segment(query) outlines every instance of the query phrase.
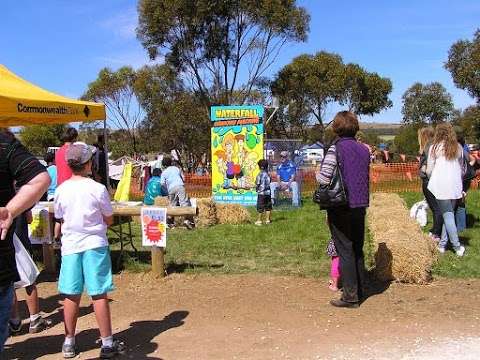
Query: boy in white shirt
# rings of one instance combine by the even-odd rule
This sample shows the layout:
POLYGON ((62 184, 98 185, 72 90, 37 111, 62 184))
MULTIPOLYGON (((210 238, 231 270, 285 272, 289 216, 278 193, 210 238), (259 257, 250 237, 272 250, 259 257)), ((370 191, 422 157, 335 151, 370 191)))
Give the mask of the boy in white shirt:
POLYGON ((55 218, 62 220, 62 244, 61 248, 62 260, 58 286, 59 292, 65 296, 64 307, 64 319, 66 336, 62 349, 63 357, 72 358, 77 355, 75 344, 75 332, 81 295, 85 286, 88 294, 92 297, 93 304, 102 342, 100 358, 111 358, 125 350, 125 345, 112 337, 111 318, 107 293, 114 289, 107 235, 107 227, 113 223, 113 213, 108 192, 104 185, 96 182, 88 177, 92 169, 92 157, 95 151, 94 147, 81 142, 76 142, 69 147, 66 153, 66 160, 73 173, 72 177, 63 183, 56 189, 54 201, 55 218))

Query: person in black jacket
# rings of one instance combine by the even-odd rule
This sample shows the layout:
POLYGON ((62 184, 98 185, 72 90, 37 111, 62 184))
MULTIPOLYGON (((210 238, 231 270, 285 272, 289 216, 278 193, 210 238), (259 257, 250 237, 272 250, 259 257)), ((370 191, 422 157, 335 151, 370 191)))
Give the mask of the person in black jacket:
POLYGON ((432 239, 438 242, 441 236, 443 222, 443 218, 434 195, 427 189, 429 180, 426 172, 428 152, 434 137, 434 129, 431 127, 423 127, 418 130, 419 154, 420 154, 419 169, 419 175, 422 181, 422 190, 426 201, 432 212, 433 224, 432 228, 430 231, 430 235, 432 239))
POLYGON ((3 346, 8 335, 8 322, 13 301, 13 283, 19 280, 15 258, 15 251, 13 243, 14 222, 15 218, 34 205, 46 191, 50 183, 50 178, 44 166, 17 141, 12 133, 2 129, 0 133, 0 249, 0 351, 4 350, 3 346), (15 192, 14 181, 19 188, 18 192, 15 192))

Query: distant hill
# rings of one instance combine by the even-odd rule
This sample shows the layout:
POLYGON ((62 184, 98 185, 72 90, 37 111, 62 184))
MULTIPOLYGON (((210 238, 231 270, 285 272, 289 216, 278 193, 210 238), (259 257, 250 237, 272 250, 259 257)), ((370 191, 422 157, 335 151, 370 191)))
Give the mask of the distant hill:
POLYGON ((403 124, 395 123, 374 123, 364 122, 360 122, 360 128, 361 130, 380 129, 393 129, 398 130, 402 125, 403 124))
POLYGON ((399 132, 401 124, 393 123, 376 123, 360 122, 360 130, 368 134, 374 134, 380 137, 385 138, 385 140, 392 140, 399 132))

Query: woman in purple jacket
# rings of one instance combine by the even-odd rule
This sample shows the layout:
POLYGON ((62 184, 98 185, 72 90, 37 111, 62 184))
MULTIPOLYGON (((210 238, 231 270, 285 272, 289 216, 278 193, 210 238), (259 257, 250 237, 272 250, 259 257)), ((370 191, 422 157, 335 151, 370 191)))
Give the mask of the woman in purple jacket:
POLYGON ((356 141, 355 136, 359 129, 359 124, 356 115, 347 111, 341 111, 335 117, 332 124, 332 128, 337 137, 334 143, 328 150, 321 167, 320 171, 317 175, 317 181, 322 184, 329 184, 338 163, 348 198, 348 205, 327 210, 329 226, 340 261, 341 279, 343 286, 343 292, 340 299, 330 301, 331 305, 338 307, 358 307, 363 297, 362 290, 365 272, 363 248, 365 232, 365 219, 366 209, 369 204, 369 172, 370 156, 366 146, 356 141))

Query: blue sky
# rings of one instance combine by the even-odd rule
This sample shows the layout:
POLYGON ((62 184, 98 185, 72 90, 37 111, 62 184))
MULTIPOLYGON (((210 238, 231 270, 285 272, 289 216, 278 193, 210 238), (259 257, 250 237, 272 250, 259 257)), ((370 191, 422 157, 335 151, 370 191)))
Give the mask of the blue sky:
MULTIPOLYGON (((302 53, 313 53, 322 50, 339 53, 346 62, 354 62, 391 79, 394 87, 391 97, 395 105, 391 108, 371 118, 363 117, 365 121, 397 122, 401 120, 401 94, 416 81, 424 82, 440 81, 452 95, 456 108, 463 108, 475 102, 463 91, 455 88, 448 72, 443 69, 449 47, 458 39, 471 39, 475 31, 480 25, 480 0, 394 0, 344 1, 300 0, 300 4, 307 8, 311 16, 309 40, 305 43, 287 45, 268 74, 273 75, 283 66, 302 53)), ((148 62, 148 57, 134 35, 137 19, 135 0, 84 0, 80 1, 54 0, 3 0, 0 27, 0 62, 24 78, 47 89, 70 97, 79 97, 101 68, 107 66, 114 68, 124 65, 139 67, 148 62)), ((332 116, 336 109, 333 105, 327 111, 327 117, 332 116)))

